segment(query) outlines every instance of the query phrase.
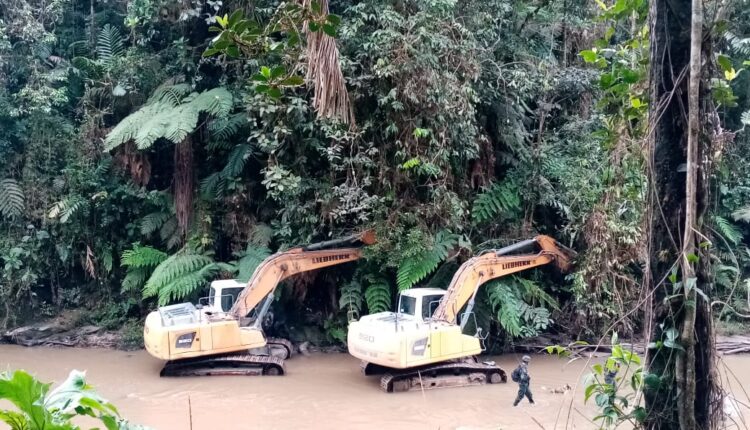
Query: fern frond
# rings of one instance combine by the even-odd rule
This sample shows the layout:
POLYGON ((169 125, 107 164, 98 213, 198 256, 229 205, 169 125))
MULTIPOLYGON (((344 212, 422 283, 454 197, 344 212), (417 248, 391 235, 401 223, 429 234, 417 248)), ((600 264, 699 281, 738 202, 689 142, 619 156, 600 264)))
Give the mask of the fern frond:
POLYGON ((162 242, 168 243, 168 248, 173 249, 175 243, 179 243, 180 241, 176 217, 171 217, 163 224, 159 230, 159 236, 162 242))
POLYGON ((220 267, 208 256, 194 253, 190 251, 181 251, 167 258, 156 267, 143 288, 143 298, 158 296, 158 302, 160 306, 174 300, 180 299, 190 294, 206 283, 209 278, 219 271, 220 267))
POLYGON ((368 310, 370 314, 387 311, 391 309, 392 300, 390 284, 384 279, 380 277, 374 277, 370 279, 369 278, 370 284, 366 289, 364 295, 368 310))
POLYGON ((440 263, 446 259, 450 251, 458 242, 460 236, 444 231, 440 231, 435 237, 433 246, 429 249, 412 256, 406 257, 399 266, 397 274, 397 284, 400 291, 410 288, 414 285, 422 280, 436 269, 440 263))
POLYGON ((122 37, 118 28, 114 27, 106 23, 100 31, 97 42, 97 52, 98 58, 105 66, 109 67, 113 59, 117 58, 123 55, 124 51, 124 45, 122 37))
POLYGON ((147 104, 124 119, 110 131, 105 140, 105 149, 111 150, 132 139, 140 150, 150 148, 156 140, 163 138, 175 143, 181 142, 189 135, 195 131, 201 113, 206 113, 213 116, 227 116, 233 107, 233 99, 230 93, 224 88, 216 88, 199 94, 193 93, 181 100, 181 95, 185 90, 184 85, 175 85, 167 87, 163 87, 156 91, 147 104))
POLYGON ((149 246, 143 246, 135 244, 132 249, 123 251, 121 258, 121 265, 131 268, 154 268, 168 258, 168 255, 164 252, 149 246))
POLYGON ((252 228, 250 235, 250 242, 256 246, 267 247, 270 243, 272 239, 274 231, 272 227, 264 223, 256 223, 252 228))
POLYGON ((239 259, 234 265, 238 274, 237 279, 242 282, 247 282, 252 276, 257 267, 267 258, 271 255, 271 251, 267 247, 248 245, 244 251, 236 254, 239 259))
POLYGON ((726 240, 736 246, 742 239, 743 235, 739 228, 726 219, 720 216, 714 216, 713 218, 716 225, 718 231, 726 240))
POLYGON ((220 172, 215 172, 200 181, 200 191, 202 196, 207 199, 218 199, 225 193, 226 181, 220 172))
POLYGON ((208 129, 212 137, 222 140, 227 140, 238 132, 242 126, 248 123, 248 118, 246 113, 237 113, 226 118, 220 117, 210 123, 208 129))
POLYGON ((128 269, 125 276, 122 281, 121 292, 124 294, 132 294, 140 290, 150 274, 151 270, 144 268, 137 267, 128 269))
POLYGON ((494 218, 506 219, 515 215, 521 209, 521 202, 518 188, 512 182, 503 182, 501 183, 495 183, 484 189, 475 199, 472 210, 472 217, 475 223, 481 223, 494 218))
POLYGON ((140 230, 142 235, 147 236, 160 229, 168 219, 172 216, 168 213, 164 212, 154 212, 145 216, 141 219, 140 226, 140 230))
POLYGON ((356 281, 352 281, 341 288, 341 295, 339 301, 339 308, 347 311, 347 318, 349 321, 358 319, 360 315, 362 302, 362 296, 361 285, 356 281))
POLYGON ((745 206, 736 210, 732 213, 732 218, 737 221, 739 221, 750 222, 750 206, 745 206))
MULTIPOLYGON (((502 328, 510 337, 528 337, 537 335, 540 331, 546 329, 550 322, 549 312, 546 308, 532 306, 523 300, 518 290, 524 290, 537 297, 543 297, 547 294, 540 294, 538 286, 532 282, 523 287, 520 279, 516 280, 499 279, 490 282, 485 285, 488 301, 495 317, 502 328)), ((542 300, 545 302, 550 301, 556 305, 556 301, 550 297, 542 300)))
POLYGON ((249 159, 252 154, 252 147, 248 144, 239 144, 233 148, 228 157, 227 163, 222 172, 222 176, 226 178, 233 178, 239 175, 243 170, 247 160, 249 159))
POLYGON ((168 105, 175 106, 179 105, 185 97, 191 93, 192 89, 190 85, 185 83, 180 83, 178 84, 165 84, 161 85, 157 88, 147 102, 149 104, 153 104, 161 102, 167 103, 168 105))
POLYGON ((158 304, 162 306, 174 301, 182 299, 199 289, 203 286, 221 270, 221 266, 214 263, 210 263, 195 271, 183 274, 167 284, 158 289, 158 304))
POLYGON ((534 303, 535 302, 539 304, 556 310, 559 309, 559 305, 556 299, 543 290, 539 284, 529 279, 515 277, 513 279, 518 286, 518 288, 526 302, 534 303))
POLYGON ((74 196, 69 196, 59 202, 55 203, 48 213, 48 218, 59 218, 60 222, 65 223, 78 214, 82 214, 88 211, 89 207, 89 202, 81 196, 73 195, 74 196))
POLYGON ((8 218, 14 218, 23 214, 24 208, 24 195, 20 186, 16 180, 12 179, 4 179, 0 181, 0 214, 8 218))

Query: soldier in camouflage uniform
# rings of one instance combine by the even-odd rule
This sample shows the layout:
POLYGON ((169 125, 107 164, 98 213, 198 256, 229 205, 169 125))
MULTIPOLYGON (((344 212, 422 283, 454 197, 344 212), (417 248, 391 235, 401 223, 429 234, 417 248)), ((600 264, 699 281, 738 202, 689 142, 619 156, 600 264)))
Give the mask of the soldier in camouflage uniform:
POLYGON ((514 372, 518 372, 518 381, 519 389, 518 394, 512 406, 517 406, 524 396, 528 398, 530 404, 534 404, 532 393, 529 387, 530 381, 530 377, 528 373, 528 364, 530 361, 530 357, 526 355, 522 357, 522 362, 519 366, 514 372))

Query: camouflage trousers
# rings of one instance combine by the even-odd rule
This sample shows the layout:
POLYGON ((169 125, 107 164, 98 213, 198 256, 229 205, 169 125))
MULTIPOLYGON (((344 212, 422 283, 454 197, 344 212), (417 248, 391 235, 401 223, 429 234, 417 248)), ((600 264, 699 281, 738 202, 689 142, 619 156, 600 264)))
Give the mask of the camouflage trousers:
POLYGON ((524 397, 524 396, 528 398, 529 401, 532 405, 534 402, 533 397, 528 382, 519 383, 519 387, 518 394, 513 404, 515 407, 524 397))

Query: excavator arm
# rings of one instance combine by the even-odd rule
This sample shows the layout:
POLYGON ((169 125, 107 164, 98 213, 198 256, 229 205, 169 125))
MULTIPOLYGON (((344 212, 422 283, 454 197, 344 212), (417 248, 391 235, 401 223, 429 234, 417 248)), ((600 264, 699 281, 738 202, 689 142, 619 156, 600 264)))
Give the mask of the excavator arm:
MULTIPOLYGON (((372 231, 366 231, 363 233, 348 237, 290 249, 273 255, 264 260, 256 269, 245 287, 230 310, 230 314, 240 321, 245 317, 271 294, 280 282, 296 274, 354 261, 362 257, 362 247, 376 242, 372 231)), ((260 314, 264 314, 270 304, 268 299, 264 304, 260 314)))
POLYGON ((447 292, 441 301, 432 317, 435 320, 445 321, 451 323, 455 323, 458 312, 468 303, 472 306, 473 301, 480 286, 488 281, 522 271, 554 262, 563 271, 568 271, 571 267, 575 252, 563 246, 549 236, 540 235, 534 238, 471 258, 459 268, 448 287, 447 292), (540 252, 533 254, 513 254, 516 252, 533 246, 540 248, 540 252))

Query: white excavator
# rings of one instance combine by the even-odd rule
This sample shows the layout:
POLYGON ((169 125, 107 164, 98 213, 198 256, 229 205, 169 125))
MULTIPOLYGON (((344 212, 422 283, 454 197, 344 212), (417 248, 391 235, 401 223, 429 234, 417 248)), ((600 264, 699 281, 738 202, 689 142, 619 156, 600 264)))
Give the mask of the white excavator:
POLYGON ((237 375, 284 375, 284 360, 290 357, 293 351, 292 343, 284 339, 267 338, 262 328, 274 298, 274 292, 281 281, 297 274, 358 260, 362 255, 362 247, 376 242, 373 233, 367 231, 350 237, 289 249, 266 258, 256 269, 247 284, 232 280, 215 281, 211 285, 209 296, 203 304, 184 303, 161 307, 147 315, 144 330, 144 341, 147 351, 153 356, 167 362, 161 372, 161 376, 189 376, 226 374, 237 375))
POLYGON ((542 235, 500 249, 487 251, 466 261, 455 274, 446 290, 431 288, 414 288, 401 291, 396 312, 385 312, 364 316, 358 321, 351 322, 348 329, 348 352, 362 361, 363 372, 367 375, 381 375, 380 385, 385 392, 393 392, 507 382, 506 372, 491 362, 480 362, 476 357, 483 352, 481 327, 472 334, 465 334, 464 329, 470 319, 479 287, 490 280, 554 262, 563 271, 568 271, 576 253, 547 236, 542 235), (531 247, 539 248, 538 252, 521 254, 516 253, 531 247), (459 325, 457 320, 460 311, 465 308, 459 325))

